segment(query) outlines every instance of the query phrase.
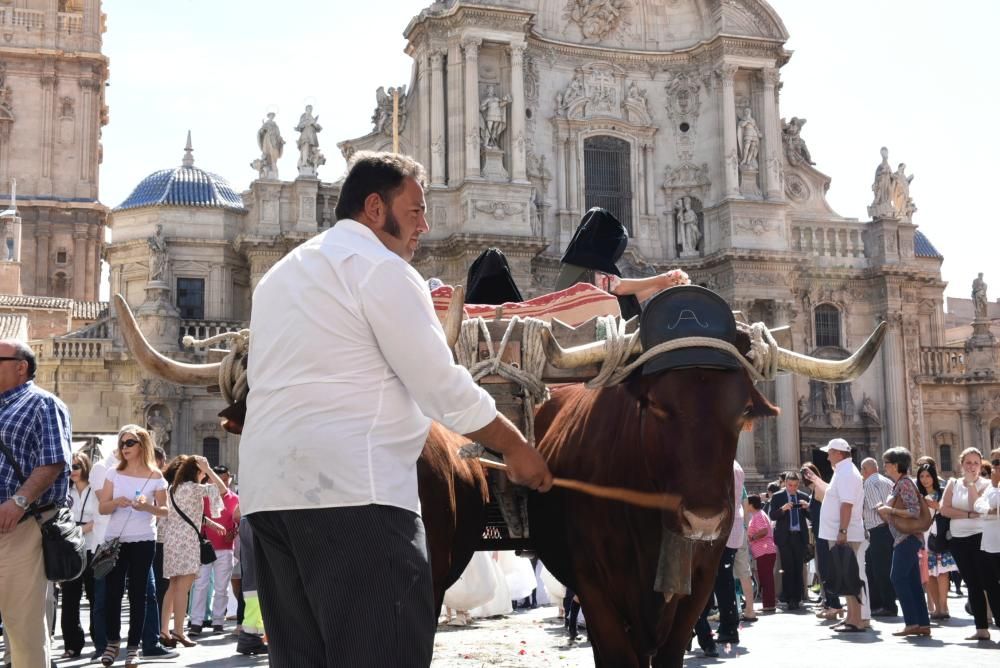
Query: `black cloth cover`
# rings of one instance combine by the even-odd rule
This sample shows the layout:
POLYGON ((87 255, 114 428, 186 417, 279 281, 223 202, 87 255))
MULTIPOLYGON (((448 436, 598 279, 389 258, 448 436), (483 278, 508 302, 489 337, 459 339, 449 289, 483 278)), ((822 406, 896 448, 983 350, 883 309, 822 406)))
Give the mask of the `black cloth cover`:
POLYGON ((486 248, 470 266, 467 277, 467 287, 465 299, 466 304, 477 304, 498 305, 507 302, 519 302, 524 301, 522 296, 512 277, 508 262, 503 252, 496 248, 486 248))

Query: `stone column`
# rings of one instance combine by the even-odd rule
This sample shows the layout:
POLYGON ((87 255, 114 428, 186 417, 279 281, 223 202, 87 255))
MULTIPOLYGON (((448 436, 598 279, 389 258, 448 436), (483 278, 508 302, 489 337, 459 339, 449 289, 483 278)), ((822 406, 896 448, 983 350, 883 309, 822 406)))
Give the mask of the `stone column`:
POLYGON ((721 108, 723 137, 723 162, 725 197, 739 197, 738 159, 736 133, 736 117, 734 82, 735 75, 739 68, 736 64, 723 64, 720 69, 722 97, 722 104, 721 108))
MULTIPOLYGON (((41 90, 41 110, 39 114, 41 125, 40 168, 41 173, 38 183, 39 192, 47 192, 51 190, 52 159, 54 143, 54 95, 56 80, 54 73, 47 73, 40 76, 41 90)), ((85 119, 87 118, 87 108, 85 105, 81 111, 85 119)), ((83 104, 89 103, 89 98, 85 96, 83 104)))
POLYGON ((762 73, 764 88, 763 104, 764 114, 764 137, 766 185, 767 199, 783 199, 782 176, 782 142, 778 119, 775 91, 775 87, 779 80, 779 72, 777 68, 763 68, 762 73))
POLYGON ((481 179, 480 156, 480 133, 478 49, 482 42, 482 39, 467 39, 462 42, 465 56, 464 68, 465 80, 464 116, 465 120, 465 178, 481 179))
POLYGON ((511 169, 513 182, 526 181, 526 167, 525 104, 523 62, 525 47, 519 44, 514 44, 510 46, 511 68, 511 121, 510 125, 511 149, 511 169))
POLYGON ((736 459, 740 464, 744 471, 746 479, 756 478, 760 477, 756 467, 755 444, 754 432, 741 431, 738 440, 736 459))
POLYGON ((73 288, 70 296, 75 299, 80 300, 86 300, 86 286, 87 244, 87 232, 85 228, 81 229, 77 228, 73 234, 74 245, 73 266, 73 288))
POLYGON ((651 216, 655 215, 655 194, 654 171, 654 148, 653 144, 649 143, 644 145, 644 152, 646 160, 645 174, 646 176, 646 207, 645 214, 651 216))
POLYGON ((444 89, 443 53, 438 50, 430 52, 431 80, 431 98, 430 115, 431 119, 430 128, 431 181, 432 185, 444 186, 446 182, 445 151, 446 140, 445 133, 445 119, 446 115, 444 89))
POLYGON ((100 0, 84 0, 83 19, 83 50, 93 52, 99 52, 101 47, 101 41, 100 25, 101 21, 100 0))
MULTIPOLYGON (((793 374, 783 373, 777 376, 775 380, 775 393, 776 401, 781 410, 777 420, 778 462, 782 470, 795 470, 800 463, 800 455, 798 423, 798 408, 794 385, 795 379, 793 374)), ((778 304, 775 310, 776 327, 791 325, 794 315, 791 304, 778 304)))
POLYGON ((36 244, 35 267, 36 277, 35 275, 36 294, 41 295, 49 295, 49 290, 48 286, 49 278, 49 242, 51 234, 51 228, 49 222, 37 222, 35 228, 35 238, 36 244))
POLYGON ((97 301, 97 286, 100 279, 99 246, 96 230, 91 229, 88 235, 86 254, 86 282, 84 295, 87 301, 97 301))
POLYGON ((462 149, 466 144, 464 136, 466 121, 462 112, 463 100, 463 61, 461 43, 455 42, 449 45, 447 53, 447 108, 442 110, 445 115, 447 130, 447 149, 446 154, 448 179, 449 185, 454 186, 460 184, 465 174, 463 166, 465 161, 466 152, 462 149))
POLYGON ((578 212, 578 155, 577 138, 571 136, 568 140, 568 178, 567 210, 571 212, 578 212))
POLYGON ((882 348, 884 383, 886 395, 884 417, 887 428, 887 443, 891 445, 904 445, 908 447, 907 406, 905 386, 903 375, 904 367, 900 316, 892 313, 888 318, 888 329, 882 348))
POLYGON ((566 179, 567 175, 566 152, 565 146, 566 142, 566 138, 559 134, 556 137, 556 146, 557 156, 554 177, 556 181, 557 191, 557 214, 561 214, 565 212, 567 208, 566 195, 566 179))
POLYGON ((431 166, 431 143, 430 94, 431 79, 429 69, 429 55, 425 52, 419 57, 417 82, 418 90, 419 125, 417 133, 416 144, 419 148, 419 160, 429 170, 431 166))

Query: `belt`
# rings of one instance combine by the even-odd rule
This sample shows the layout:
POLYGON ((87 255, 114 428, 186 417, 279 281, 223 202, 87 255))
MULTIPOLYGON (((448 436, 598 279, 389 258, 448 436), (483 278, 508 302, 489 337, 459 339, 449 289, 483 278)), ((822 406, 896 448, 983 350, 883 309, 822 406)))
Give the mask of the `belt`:
POLYGON ((36 514, 40 514, 52 510, 56 507, 56 504, 54 502, 38 506, 30 506, 29 508, 18 522, 19 523, 23 522, 32 517, 36 514))

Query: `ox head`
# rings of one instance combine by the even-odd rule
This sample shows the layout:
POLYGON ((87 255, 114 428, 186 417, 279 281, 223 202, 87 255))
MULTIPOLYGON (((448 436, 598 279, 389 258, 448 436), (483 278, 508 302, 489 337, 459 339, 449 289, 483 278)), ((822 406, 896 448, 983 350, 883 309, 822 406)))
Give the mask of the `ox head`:
MULTIPOLYGON (((659 491, 681 495, 682 511, 665 519, 667 529, 693 540, 712 540, 727 535, 734 505, 733 464, 741 432, 751 430, 754 418, 778 415, 778 410, 757 390, 740 357, 751 358, 751 334, 737 326, 730 307, 714 292, 695 286, 683 286, 661 292, 645 306, 638 330, 629 339, 633 352, 661 350, 673 344, 685 346, 650 356, 625 382, 620 392, 627 395, 626 403, 608 404, 623 407, 630 401, 632 407, 606 420, 615 424, 606 437, 627 444, 639 454, 619 453, 632 460, 636 484, 650 485, 659 491), (698 345, 698 339, 718 339, 733 347, 727 351, 698 345)), ((815 359, 776 347, 777 369, 831 382, 843 382, 855 378, 867 368, 877 352, 885 331, 881 323, 861 349, 844 361, 815 359)), ((603 362, 604 342, 563 349, 550 336, 546 344, 550 363, 557 367, 574 368, 603 362)))

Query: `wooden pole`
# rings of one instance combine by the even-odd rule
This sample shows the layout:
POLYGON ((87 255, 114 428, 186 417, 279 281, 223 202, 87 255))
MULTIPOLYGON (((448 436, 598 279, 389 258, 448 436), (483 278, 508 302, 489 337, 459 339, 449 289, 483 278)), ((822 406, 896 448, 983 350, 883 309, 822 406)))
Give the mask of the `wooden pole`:
MULTIPOLYGON (((614 500, 646 508, 662 510, 678 510, 681 504, 681 498, 677 495, 662 493, 653 493, 608 486, 561 478, 554 478, 553 485, 559 487, 576 491, 593 496, 614 500)), ((477 460, 485 467, 507 472, 507 466, 502 463, 483 458, 477 460)))
POLYGON ((392 90, 393 98, 392 134, 393 140, 392 144, 394 153, 399 153, 399 90, 395 86, 392 90))

